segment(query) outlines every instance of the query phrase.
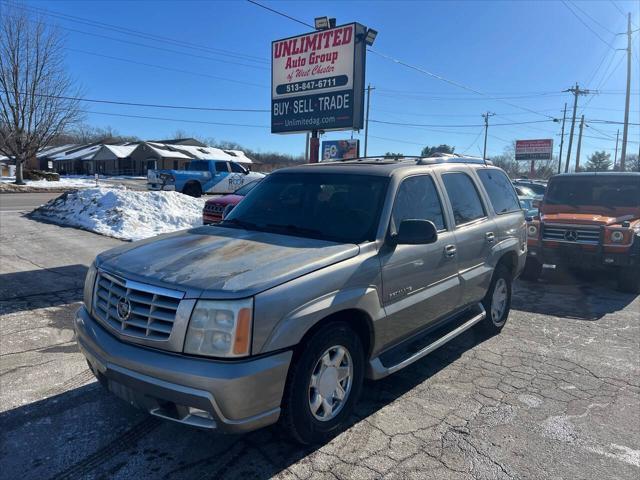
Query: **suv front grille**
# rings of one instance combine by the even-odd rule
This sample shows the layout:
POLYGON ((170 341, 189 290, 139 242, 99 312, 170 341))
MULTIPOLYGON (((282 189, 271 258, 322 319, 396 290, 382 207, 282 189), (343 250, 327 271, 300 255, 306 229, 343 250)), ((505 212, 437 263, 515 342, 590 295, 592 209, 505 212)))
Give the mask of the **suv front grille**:
POLYGON ((94 314, 100 322, 121 334, 151 340, 167 340, 171 334, 180 300, 184 296, 183 292, 169 290, 118 278, 105 272, 99 271, 96 282, 94 296, 94 314))
POLYGON ((548 240, 573 243, 594 245, 598 245, 600 241, 600 227, 591 227, 580 225, 562 225, 544 224, 543 231, 543 240, 548 240))

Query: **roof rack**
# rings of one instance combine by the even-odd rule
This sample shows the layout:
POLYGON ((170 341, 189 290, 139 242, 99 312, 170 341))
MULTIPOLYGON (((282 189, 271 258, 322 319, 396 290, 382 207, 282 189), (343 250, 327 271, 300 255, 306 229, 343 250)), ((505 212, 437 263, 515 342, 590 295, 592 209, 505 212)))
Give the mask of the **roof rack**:
POLYGON ((493 162, 479 157, 470 156, 466 156, 458 154, 451 154, 438 152, 430 157, 426 157, 420 158, 416 163, 420 165, 432 164, 451 163, 481 164, 488 165, 493 165, 493 162))

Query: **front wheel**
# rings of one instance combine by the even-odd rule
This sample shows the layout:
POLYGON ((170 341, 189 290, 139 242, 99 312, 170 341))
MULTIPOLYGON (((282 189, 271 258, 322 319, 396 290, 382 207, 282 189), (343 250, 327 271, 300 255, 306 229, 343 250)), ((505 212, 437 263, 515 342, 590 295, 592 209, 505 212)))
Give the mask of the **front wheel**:
POLYGON ((282 422, 283 426, 294 439, 304 444, 312 444, 324 442, 340 431, 350 417, 361 390, 364 374, 364 354, 361 342, 357 334, 344 322, 329 324, 317 332, 303 344, 298 357, 293 361, 284 392, 282 422))
POLYGON ((190 183, 186 185, 185 186, 182 192, 184 194, 192 197, 197 198, 201 197, 202 193, 202 190, 200 184, 196 183, 190 183))
POLYGON ((505 325, 510 311, 512 288, 512 277, 508 268, 503 265, 498 265, 494 272, 488 292, 482 302, 486 312, 486 316, 481 324, 483 329, 490 333, 499 333, 505 325))

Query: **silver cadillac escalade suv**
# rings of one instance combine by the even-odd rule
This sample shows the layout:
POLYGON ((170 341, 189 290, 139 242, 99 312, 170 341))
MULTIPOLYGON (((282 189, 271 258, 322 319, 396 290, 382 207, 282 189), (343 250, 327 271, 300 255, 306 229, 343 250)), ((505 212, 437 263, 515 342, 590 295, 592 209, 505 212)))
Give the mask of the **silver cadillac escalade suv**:
POLYGON ((218 225, 200 227, 118 247, 99 255, 89 270, 84 289, 84 305, 74 318, 78 344, 96 377, 113 393, 156 416, 190 425, 229 432, 245 432, 280 421, 293 437, 303 443, 321 442, 338 432, 351 415, 365 377, 378 380, 416 361, 474 325, 496 334, 505 325, 510 307, 512 281, 521 273, 526 255, 526 226, 514 188, 503 171, 475 158, 444 156, 432 158, 369 158, 284 169, 269 175, 218 225))

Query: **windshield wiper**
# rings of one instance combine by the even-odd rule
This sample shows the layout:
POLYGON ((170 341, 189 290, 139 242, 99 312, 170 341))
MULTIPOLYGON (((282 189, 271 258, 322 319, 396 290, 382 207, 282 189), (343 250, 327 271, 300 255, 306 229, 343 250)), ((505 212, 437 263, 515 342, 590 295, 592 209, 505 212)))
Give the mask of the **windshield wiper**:
POLYGON ((313 235, 317 235, 324 236, 324 233, 320 230, 302 227, 291 224, 284 225, 278 224, 267 224, 266 227, 270 229, 283 230, 287 232, 294 233, 313 235))
POLYGON ((218 225, 223 226, 235 226, 246 229, 254 230, 258 230, 261 228, 255 223, 246 221, 233 218, 234 219, 224 220, 218 225))

